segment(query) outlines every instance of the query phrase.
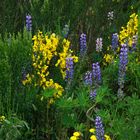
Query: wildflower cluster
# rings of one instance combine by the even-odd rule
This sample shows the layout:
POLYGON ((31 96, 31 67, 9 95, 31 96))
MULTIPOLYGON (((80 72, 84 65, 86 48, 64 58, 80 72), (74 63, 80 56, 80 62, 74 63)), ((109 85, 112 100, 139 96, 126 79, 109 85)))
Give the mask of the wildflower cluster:
POLYGON ((96 41, 96 50, 97 52, 101 52, 102 50, 103 43, 102 42, 102 38, 97 38, 96 41))
POLYGON ((133 36, 138 35, 138 15, 134 13, 131 15, 130 16, 130 20, 128 22, 126 27, 122 27, 122 31, 121 29, 119 36, 119 40, 120 44, 122 44, 127 43, 129 46, 130 48, 132 46, 133 38, 133 36))
POLYGON ((90 99, 94 99, 96 96, 97 95, 96 90, 100 84, 101 82, 101 73, 100 66, 98 62, 94 63, 92 65, 92 71, 87 71, 85 74, 84 78, 84 82, 85 84, 90 86, 90 96, 89 94, 90 99), (94 87, 91 86, 94 84, 94 87))
POLYGON ((95 128, 91 128, 89 131, 92 135, 90 136, 90 140, 111 140, 110 136, 109 136, 106 134, 104 134, 104 129, 101 118, 100 116, 97 116, 95 120, 95 128))
POLYGON ((119 43, 118 45, 119 41, 119 37, 117 33, 115 33, 112 35, 112 39, 111 46, 107 47, 107 52, 104 56, 104 58, 103 56, 104 60, 103 65, 106 65, 112 63, 114 58, 117 53, 119 49, 119 43))
MULTIPOLYGON (((89 131, 92 135, 90 136, 90 140, 101 140, 105 139, 103 140, 111 140, 110 136, 109 136, 106 134, 103 135, 103 139, 100 139, 98 137, 96 134, 98 129, 92 128, 90 128, 89 131)), ((70 137, 70 140, 80 140, 80 137, 82 137, 82 133, 77 131, 72 134, 74 135, 70 137)))
POLYGON ((42 87, 43 87, 43 89, 50 87, 50 83, 52 84, 52 80, 51 82, 48 82, 49 71, 48 69, 51 61, 53 57, 57 55, 56 49, 57 49, 59 41, 58 37, 54 34, 51 34, 50 37, 47 35, 44 37, 41 31, 40 33, 39 31, 38 36, 34 36, 33 39, 34 43, 33 48, 32 60, 33 64, 32 64, 35 70, 37 76, 39 80, 37 81, 36 85, 38 85, 42 87))
POLYGON ((82 33, 80 36, 80 54, 81 56, 85 54, 87 47, 86 38, 86 34, 82 33))
POLYGON ((52 78, 51 80, 49 68, 53 66, 57 66, 60 65, 60 70, 62 74, 63 78, 65 78, 66 74, 66 69, 67 71, 66 64, 66 58, 70 55, 76 63, 78 61, 78 57, 74 56, 71 56, 71 55, 72 51, 69 50, 69 46, 70 42, 68 40, 64 39, 63 42, 63 52, 59 53, 58 54, 59 39, 60 38, 53 33, 49 36, 50 35, 43 35, 42 32, 39 32, 37 36, 35 35, 33 38, 34 44, 32 50, 32 65, 34 70, 33 74, 28 74, 26 75, 26 79, 21 82, 24 84, 24 85, 28 83, 34 83, 35 86, 38 86, 43 88, 44 89, 55 89, 56 92, 54 93, 52 98, 50 98, 49 102, 51 105, 54 101, 56 99, 61 97, 64 90, 62 86, 58 83, 54 82, 52 78), (52 59, 59 57, 60 57, 55 64, 52 63, 52 59))
POLYGON ((79 140, 79 139, 81 135, 81 133, 76 131, 76 132, 73 133, 73 136, 70 137, 70 140, 79 140))

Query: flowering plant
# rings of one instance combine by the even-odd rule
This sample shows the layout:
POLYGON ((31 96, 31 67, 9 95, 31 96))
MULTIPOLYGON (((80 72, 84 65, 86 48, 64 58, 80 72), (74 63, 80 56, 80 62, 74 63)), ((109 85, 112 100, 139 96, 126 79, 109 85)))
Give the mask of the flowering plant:
POLYGON ((62 78, 65 79, 67 75, 67 71, 70 69, 67 67, 67 63, 66 60, 70 57, 72 58, 74 63, 78 62, 78 57, 74 55, 72 55, 73 51, 71 50, 70 49, 70 41, 65 39, 63 39, 62 43, 60 37, 53 33, 50 35, 43 35, 43 33, 42 32, 38 32, 38 35, 34 35, 33 39, 32 39, 34 42, 32 49, 32 64, 33 70, 32 74, 28 74, 26 75, 26 79, 22 81, 23 85, 28 84, 26 83, 34 84, 35 87, 39 87, 43 89, 44 90, 48 89, 52 89, 54 91, 51 98, 50 96, 49 99, 49 104, 55 103, 54 102, 54 100, 61 97, 64 90, 60 83, 54 81, 52 77, 50 76, 54 75, 50 72, 50 69, 54 69, 59 66, 60 72, 62 74, 62 78), (62 44, 62 48, 60 45, 62 44))

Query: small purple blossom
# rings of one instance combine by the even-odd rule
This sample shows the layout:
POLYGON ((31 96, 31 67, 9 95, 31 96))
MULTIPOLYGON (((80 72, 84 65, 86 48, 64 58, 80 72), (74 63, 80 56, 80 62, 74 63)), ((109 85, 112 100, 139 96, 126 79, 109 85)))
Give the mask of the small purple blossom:
POLYGON ((97 84, 97 86, 100 82, 101 84, 101 73, 100 66, 98 62, 94 63, 92 65, 92 72, 94 79, 95 84, 97 84))
POLYGON ((73 78, 74 66, 73 58, 71 57, 67 57, 66 60, 66 70, 67 68, 66 73, 66 79, 67 81, 72 79, 73 78))
POLYGON ((92 86, 92 72, 88 71, 88 73, 87 71, 84 78, 84 82, 87 86, 88 85, 92 86))
POLYGON ((86 52, 87 48, 86 35, 87 34, 82 33, 80 36, 80 55, 84 55, 86 52))
POLYGON ((116 34, 115 32, 112 36, 112 49, 115 51, 117 49, 118 45, 118 40, 119 40, 117 32, 116 34))
POLYGON ((31 31, 32 29, 32 19, 31 15, 27 14, 29 15, 26 15, 26 27, 27 31, 31 31))
POLYGON ((102 50, 103 43, 102 42, 102 38, 97 38, 96 41, 96 50, 97 52, 101 52, 102 50))
POLYGON ((96 95, 97 95, 96 90, 96 89, 92 90, 90 92, 90 97, 91 99, 95 99, 96 95))
POLYGON ((96 134, 97 140, 105 140, 104 135, 104 129, 101 118, 100 116, 97 116, 95 120, 95 122, 96 134))

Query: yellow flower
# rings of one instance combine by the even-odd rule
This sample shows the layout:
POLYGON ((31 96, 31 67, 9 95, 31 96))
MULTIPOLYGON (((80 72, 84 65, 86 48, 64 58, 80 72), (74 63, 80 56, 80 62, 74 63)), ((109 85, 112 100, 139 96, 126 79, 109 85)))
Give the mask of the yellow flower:
POLYGON ((5 120, 5 116, 0 116, 0 122, 4 121, 5 120))
POLYGON ((74 55, 75 56, 72 56, 74 62, 77 63, 78 61, 78 57, 74 55))
POLYGON ((104 134, 105 140, 111 140, 110 136, 109 136, 105 134, 105 136, 104 134))
POLYGON ((80 132, 75 132, 74 131, 73 136, 79 137, 81 135, 80 132))
POLYGON ((39 30, 38 34, 33 36, 32 41, 33 39, 32 54, 32 65, 34 69, 33 74, 33 75, 28 74, 26 77, 26 79, 22 81, 23 85, 33 82, 32 84, 36 86, 39 86, 45 90, 45 89, 49 88, 54 89, 54 92, 52 96, 48 102, 50 104, 54 103, 56 99, 61 97, 64 90, 62 86, 57 83, 54 82, 53 79, 50 79, 50 72, 49 74, 50 67, 54 66, 54 64, 50 64, 55 61, 52 61, 53 57, 58 58, 55 65, 57 68, 59 66, 62 77, 65 78, 66 74, 66 58, 70 55, 73 59, 75 63, 78 62, 78 57, 74 55, 72 55, 73 51, 71 50, 70 49, 70 41, 66 39, 64 39, 61 43, 60 41, 59 36, 58 36, 54 33, 53 33, 50 35, 45 35, 40 31, 39 30), (62 49, 60 49, 57 47, 61 45, 60 44, 62 44, 62 49), (35 76, 36 76, 35 78, 32 76, 35 76))
POLYGON ((53 104, 55 102, 53 98, 52 97, 49 101, 49 104, 53 104))
POLYGON ((90 140, 97 140, 96 136, 94 135, 93 134, 90 138, 90 140))
POLYGON ((26 84, 26 80, 23 80, 22 83, 25 87, 26 84))
POLYGON ((103 64, 106 65, 106 63, 111 63, 113 61, 113 58, 115 57, 109 54, 106 54, 104 55, 105 62, 103 64), (105 63, 105 62, 107 62, 105 63))
POLYGON ((131 47, 132 46, 133 36, 137 34, 138 34, 138 15, 135 14, 137 13, 132 13, 134 14, 130 15, 130 19, 127 24, 126 27, 122 27, 122 31, 121 29, 119 36, 119 40, 120 44, 123 44, 127 42, 128 40, 128 45, 131 47))
POLYGON ((75 136, 72 136, 71 135, 70 140, 76 140, 79 139, 75 136))
POLYGON ((22 81, 22 84, 25 85, 28 83, 31 83, 32 79, 34 76, 32 74, 31 77, 28 73, 26 76, 26 79, 22 81))
POLYGON ((91 133, 95 133, 95 129, 93 128, 92 128, 88 131, 91 133))

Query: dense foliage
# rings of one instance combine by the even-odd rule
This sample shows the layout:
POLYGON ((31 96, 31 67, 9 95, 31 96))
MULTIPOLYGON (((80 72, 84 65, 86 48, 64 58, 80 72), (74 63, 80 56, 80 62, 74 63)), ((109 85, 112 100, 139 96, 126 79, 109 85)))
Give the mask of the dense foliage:
POLYGON ((0 140, 89 140, 140 140, 140 112, 139 108, 140 104, 140 46, 139 36, 140 28, 139 24, 140 12, 138 8, 140 4, 137 0, 82 0, 41 0, 17 1, 3 0, 0 4, 0 96, 0 140))

